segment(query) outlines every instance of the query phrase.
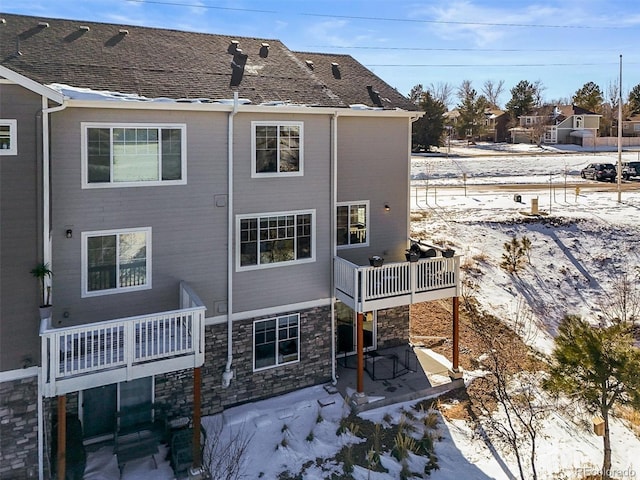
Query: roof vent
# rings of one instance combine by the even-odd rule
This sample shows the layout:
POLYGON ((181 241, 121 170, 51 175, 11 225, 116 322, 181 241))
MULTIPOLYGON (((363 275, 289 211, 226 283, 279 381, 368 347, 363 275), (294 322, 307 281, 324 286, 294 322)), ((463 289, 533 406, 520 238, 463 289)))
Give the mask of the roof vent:
POLYGON ((127 35, 129 34, 129 30, 125 29, 119 29, 119 34, 122 35, 127 35))
POLYGON ((81 25, 79 28, 79 30, 84 31, 90 31, 90 27, 85 25, 81 25))
POLYGON ((306 59, 305 62, 308 68, 312 70, 314 69, 314 62, 311 60, 306 59))
POLYGON ((372 89, 374 88, 371 85, 367 85, 367 89, 371 100, 375 106, 382 107, 382 102, 378 91, 372 89))
POLYGON ((261 45, 259 53, 260 58, 264 58, 268 57, 269 51, 269 43, 265 42, 264 41, 261 45))
POLYGON ((4 18, 0 18, 0 24, 6 24, 6 19, 4 18))
POLYGON ((38 27, 43 28, 48 28, 50 26, 48 22, 39 22, 38 25, 38 27))
POLYGON ((335 79, 341 79, 341 73, 339 68, 339 64, 335 62, 333 62, 331 63, 332 69, 332 73, 335 79))
POLYGON ((237 40, 231 40, 227 50, 227 53, 231 54, 235 54, 238 51, 240 42, 237 40))

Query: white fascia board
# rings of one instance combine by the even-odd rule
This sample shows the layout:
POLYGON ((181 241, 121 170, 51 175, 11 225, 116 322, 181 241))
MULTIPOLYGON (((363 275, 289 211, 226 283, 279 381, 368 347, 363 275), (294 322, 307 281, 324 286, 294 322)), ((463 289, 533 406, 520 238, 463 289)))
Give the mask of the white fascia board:
POLYGON ((31 91, 47 98, 59 104, 63 103, 65 97, 61 93, 35 81, 8 68, 4 66, 0 65, 0 76, 31 91))
MULTIPOLYGON (((229 112, 233 111, 233 105, 212 103, 161 102, 147 101, 124 101, 73 99, 66 100, 68 108, 122 109, 133 110, 183 111, 218 112, 229 112)), ((296 114, 307 114, 330 115, 357 117, 372 117, 419 118, 426 112, 399 110, 356 110, 348 108, 301 106, 275 106, 253 105, 240 105, 236 108, 238 113, 296 114)))

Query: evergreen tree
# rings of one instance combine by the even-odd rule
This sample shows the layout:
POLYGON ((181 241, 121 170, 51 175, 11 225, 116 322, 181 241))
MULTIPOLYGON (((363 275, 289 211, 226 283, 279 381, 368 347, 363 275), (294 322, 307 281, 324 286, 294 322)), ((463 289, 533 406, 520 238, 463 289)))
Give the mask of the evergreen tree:
POLYGON ((520 116, 529 114, 538 104, 540 102, 542 87, 539 83, 531 83, 525 80, 523 80, 510 90, 512 96, 506 105, 506 109, 510 114, 513 121, 516 121, 520 116))
POLYGON ((488 106, 488 102, 484 96, 480 95, 473 89, 470 81, 464 80, 458 90, 458 97, 460 101, 457 107, 460 115, 458 122, 459 131, 464 132, 469 137, 473 139, 480 134, 484 128, 484 118, 485 110, 488 106))
POLYGON ((640 83, 632 88, 629 94, 628 102, 631 115, 635 115, 640 114, 640 83))
POLYGON ((587 82, 583 87, 576 91, 572 99, 573 104, 577 106, 598 114, 602 110, 603 94, 599 86, 593 82, 587 82))
POLYGON ((409 94, 409 100, 413 103, 417 105, 419 104, 424 93, 424 89, 422 84, 418 84, 413 87, 412 88, 409 94))
POLYGON ((611 467, 611 448, 609 422, 609 416, 613 406, 627 404, 636 408, 640 407, 640 351, 634 345, 634 340, 628 324, 624 322, 616 322, 606 327, 595 327, 577 316, 566 316, 560 324, 552 356, 552 364, 545 387, 555 394, 561 393, 579 400, 590 412, 600 415, 604 422, 602 479, 609 479, 611 467))
POLYGON ((444 118, 443 116, 446 111, 445 105, 440 101, 434 98, 430 92, 423 92, 419 104, 420 109, 424 111, 425 115, 413 123, 412 132, 412 139, 413 149, 425 148, 427 150, 432 146, 439 146, 444 130, 444 118))

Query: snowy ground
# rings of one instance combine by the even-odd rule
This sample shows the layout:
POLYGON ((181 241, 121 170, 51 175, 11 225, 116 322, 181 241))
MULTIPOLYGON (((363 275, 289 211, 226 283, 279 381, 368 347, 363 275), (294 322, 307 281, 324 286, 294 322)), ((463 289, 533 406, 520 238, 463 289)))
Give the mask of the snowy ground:
MULTIPOLYGON (((538 333, 530 342, 542 352, 549 353, 557 324, 566 313, 575 313, 597 321, 601 308, 622 271, 637 279, 640 272, 640 254, 636 246, 639 234, 640 193, 623 192, 621 204, 617 202, 616 193, 566 193, 560 186, 553 191, 522 191, 522 203, 515 202, 512 193, 465 193, 446 187, 460 183, 464 172, 469 183, 542 183, 552 175, 561 186, 566 171, 569 182, 579 181, 579 170, 596 157, 617 163, 616 152, 594 152, 523 155, 540 149, 532 146, 518 146, 519 150, 509 153, 508 146, 502 145, 500 155, 487 156, 488 145, 478 145, 470 151, 486 155, 481 157, 452 156, 468 153, 468 149, 454 147, 449 158, 426 156, 416 157, 412 166, 412 185, 422 192, 413 196, 412 216, 415 232, 434 242, 445 242, 464 255, 464 261, 476 264, 480 272, 470 278, 477 286, 474 294, 486 310, 508 321, 523 304, 531 310, 538 333), (525 235, 532 241, 531 264, 515 279, 499 268, 504 242, 525 235), (541 216, 529 216, 531 198, 538 198, 541 216), (423 187, 429 179, 429 192, 423 187)), ((292 476, 304 469, 303 479, 323 479, 343 470, 331 459, 346 444, 357 442, 358 438, 349 434, 336 435, 340 420, 348 411, 338 395, 331 396, 321 387, 314 387, 283 396, 226 410, 223 415, 205 419, 205 427, 221 420, 230 431, 240 428, 251 438, 245 464, 245 479, 277 479, 280 473, 288 471, 292 476)), ((517 475, 514 458, 496 442, 491 449, 463 420, 449 421, 440 416, 437 429, 440 438, 435 447, 440 469, 429 476, 434 480, 511 479, 517 475)), ((538 472, 541 479, 577 479, 596 472, 602 460, 602 439, 592 434, 589 416, 575 411, 572 417, 555 414, 547 420, 538 445, 538 472)), ((640 478, 640 441, 619 419, 612 422, 613 467, 621 478, 640 478)), ((157 456, 158 469, 154 470, 149 460, 128 464, 122 479, 173 479, 162 454, 157 456)), ((106 451, 91 458, 85 478, 98 479, 118 478, 117 466, 113 469, 115 459, 106 451)), ((382 461, 389 474, 371 473, 357 466, 352 478, 382 480, 399 478, 399 464, 387 454, 382 461)), ((386 413, 397 421, 403 409, 409 409, 414 402, 368 412, 361 416, 382 423, 386 413)), ((623 154, 624 159, 637 160, 638 153, 623 154)), ((476 372, 468 372, 465 380, 470 381, 476 372)))

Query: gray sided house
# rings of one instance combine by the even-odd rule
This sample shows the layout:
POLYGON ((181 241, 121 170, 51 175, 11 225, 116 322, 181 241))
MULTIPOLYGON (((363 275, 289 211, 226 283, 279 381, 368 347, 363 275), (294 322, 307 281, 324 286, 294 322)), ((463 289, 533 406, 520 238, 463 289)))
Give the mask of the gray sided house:
POLYGON ((64 449, 69 423, 81 425, 84 442, 113 438, 126 411, 143 408, 142 416, 164 404, 168 420, 178 424, 234 405, 336 380, 336 355, 407 343, 410 303, 458 296, 458 258, 432 257, 409 263, 404 256, 409 244, 409 180, 411 123, 420 115, 407 99, 349 56, 292 52, 278 40, 214 35, 120 25, 0 14, 0 279, 0 477, 52 476, 65 471, 64 449), (29 271, 41 261, 51 266, 52 315, 38 320, 39 286, 29 271), (370 266, 372 256, 385 257, 382 267, 370 266), (356 341, 364 328, 366 346, 356 341))
POLYGON ((519 117, 519 126, 509 129, 513 143, 575 144, 586 146, 592 145, 598 134, 601 115, 595 113, 574 105, 563 105, 555 106, 549 105, 538 108, 529 114, 519 117))

